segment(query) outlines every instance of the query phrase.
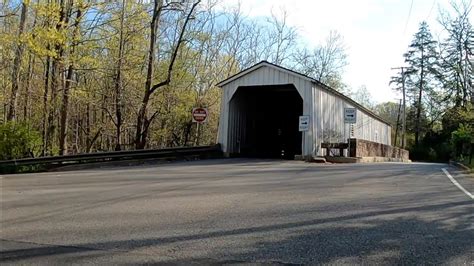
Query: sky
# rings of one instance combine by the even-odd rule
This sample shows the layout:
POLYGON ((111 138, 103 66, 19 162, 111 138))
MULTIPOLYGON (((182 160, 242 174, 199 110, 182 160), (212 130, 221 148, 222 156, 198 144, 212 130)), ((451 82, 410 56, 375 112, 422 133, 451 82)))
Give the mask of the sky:
POLYGON ((345 69, 343 80, 349 87, 356 89, 365 85, 373 97, 373 101, 377 103, 389 101, 397 102, 400 97, 389 85, 390 77, 398 72, 390 68, 405 66, 403 56, 418 29, 420 22, 426 20, 429 25, 434 38, 443 38, 443 32, 437 21, 440 9, 450 9, 449 0, 222 0, 225 6, 235 6, 240 1, 243 14, 250 17, 257 17, 270 16, 272 9, 275 14, 279 14, 280 10, 286 10, 288 24, 296 28, 304 43, 310 48, 319 44, 323 43, 331 30, 337 30, 344 38, 348 55, 348 65, 345 69))

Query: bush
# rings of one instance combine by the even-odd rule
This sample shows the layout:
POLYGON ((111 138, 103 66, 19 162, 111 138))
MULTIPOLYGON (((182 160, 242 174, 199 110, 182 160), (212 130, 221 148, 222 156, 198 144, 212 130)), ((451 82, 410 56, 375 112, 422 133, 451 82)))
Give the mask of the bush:
POLYGON ((410 158, 415 161, 445 162, 449 161, 452 153, 452 147, 450 143, 450 134, 446 134, 441 132, 428 131, 421 141, 421 143, 417 146, 412 145, 409 149, 410 153, 410 158))
POLYGON ((462 157, 462 155, 468 154, 471 142, 473 141, 474 136, 474 130, 470 125, 466 125, 461 123, 457 130, 453 131, 451 140, 455 153, 455 157, 462 157))
POLYGON ((0 160, 6 160, 23 158, 28 157, 35 157, 39 153, 41 145, 41 138, 39 132, 33 129, 27 124, 23 123, 7 122, 7 123, 0 125, 0 160))
POLYGON ((409 149, 410 155, 410 159, 414 161, 432 161, 436 160, 435 156, 436 154, 432 148, 428 146, 420 145, 416 146, 414 146, 409 149))

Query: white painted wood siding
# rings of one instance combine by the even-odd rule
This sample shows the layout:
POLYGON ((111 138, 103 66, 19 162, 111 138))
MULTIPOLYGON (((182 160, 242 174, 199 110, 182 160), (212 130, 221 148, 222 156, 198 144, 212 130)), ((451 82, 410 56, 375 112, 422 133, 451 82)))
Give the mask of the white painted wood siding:
POLYGON ((314 155, 323 155, 323 151, 320 144, 325 141, 332 142, 346 142, 350 135, 350 131, 349 124, 344 124, 344 108, 357 108, 357 121, 354 127, 354 137, 362 139, 381 143, 391 145, 391 127, 385 123, 375 118, 368 113, 353 105, 346 100, 324 88, 319 87, 317 84, 313 84, 315 109, 314 110, 314 126, 313 131, 315 132, 314 137, 314 155))
MULTIPOLYGON (((302 78, 290 72, 283 71, 277 68, 270 66, 262 65, 262 66, 245 75, 222 86, 223 92, 221 107, 221 114, 219 127, 218 140, 222 147, 223 151, 229 153, 238 152, 236 145, 229 146, 230 143, 235 143, 236 132, 240 129, 238 127, 234 128, 229 128, 229 123, 234 125, 242 123, 238 115, 229 115, 230 111, 230 101, 239 87, 250 86, 265 86, 278 85, 293 84, 303 100, 303 115, 313 116, 313 106, 312 83, 309 79, 302 78)), ((304 148, 304 154, 308 155, 312 154, 313 148, 313 135, 312 130, 305 133, 304 148)))

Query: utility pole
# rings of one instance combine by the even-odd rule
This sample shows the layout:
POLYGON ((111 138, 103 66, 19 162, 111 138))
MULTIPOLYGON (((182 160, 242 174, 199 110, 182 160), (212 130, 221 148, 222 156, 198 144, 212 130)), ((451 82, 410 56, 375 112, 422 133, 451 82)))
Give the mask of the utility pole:
POLYGON ((397 116, 396 129, 395 135, 394 146, 397 146, 398 143, 397 142, 399 127, 400 116, 402 103, 402 99, 400 99, 399 103, 399 107, 397 116))
POLYGON ((399 69, 401 70, 402 80, 402 106, 403 111, 402 120, 402 139, 401 137, 402 146, 401 144, 402 149, 405 149, 406 141, 406 99, 405 80, 405 68, 407 67, 396 67, 391 69, 399 69))

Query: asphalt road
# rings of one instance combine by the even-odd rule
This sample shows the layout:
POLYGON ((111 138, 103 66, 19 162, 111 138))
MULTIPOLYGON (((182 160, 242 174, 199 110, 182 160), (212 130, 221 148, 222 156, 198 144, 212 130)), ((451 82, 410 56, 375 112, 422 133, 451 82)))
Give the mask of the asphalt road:
POLYGON ((325 165, 285 161, 230 159, 166 164, 167 165, 5 176, 1 179, 1 221, 0 264, 7 264, 143 264, 160 263, 183 264, 430 264, 472 265, 474 261, 474 201, 451 182, 441 170, 444 166, 467 191, 474 192, 474 178, 441 164, 402 163, 325 165))

